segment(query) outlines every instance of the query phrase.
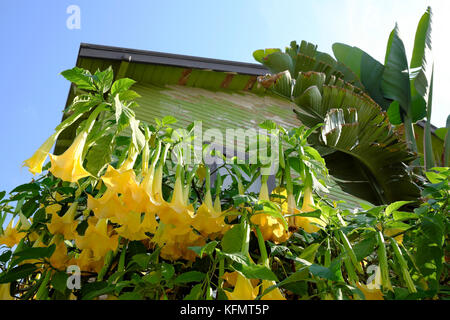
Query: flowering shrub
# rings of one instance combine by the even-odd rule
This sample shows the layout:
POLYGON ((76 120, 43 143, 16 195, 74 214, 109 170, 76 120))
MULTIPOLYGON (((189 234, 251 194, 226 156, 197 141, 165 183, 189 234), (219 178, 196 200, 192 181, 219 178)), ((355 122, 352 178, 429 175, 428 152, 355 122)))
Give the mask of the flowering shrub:
POLYGON ((204 161, 191 164, 179 146, 190 139, 171 127, 177 120, 170 116, 155 120, 155 126, 137 120, 133 112, 138 94, 130 89, 134 82, 130 79, 113 80, 112 68, 93 74, 75 67, 61 74, 76 85, 80 93, 66 111, 66 116, 53 135, 24 163, 34 175, 43 173, 30 183, 19 186, 4 200, 5 193, 0 194, 1 222, 11 220, 0 236, 0 299, 245 299, 405 299, 434 298, 448 294, 446 261, 449 199, 449 168, 437 168, 427 174, 430 183, 423 191, 424 198, 416 203, 401 201, 386 206, 368 207, 351 212, 319 196, 317 190, 326 191, 327 173, 324 160, 306 139, 318 126, 307 130, 303 127, 287 130, 267 120, 259 126, 271 133, 258 136, 258 144, 274 135, 281 141, 278 148, 269 150, 272 161, 278 164, 273 173, 277 187, 269 192, 267 166, 260 158, 256 164, 247 164, 236 157, 230 159, 204 144, 203 151, 222 161, 214 168, 204 161), (49 153, 60 133, 77 122, 78 128, 75 139, 62 155, 49 153), (259 192, 249 192, 258 179, 261 183, 259 192), (43 166, 48 154, 50 162, 43 166))

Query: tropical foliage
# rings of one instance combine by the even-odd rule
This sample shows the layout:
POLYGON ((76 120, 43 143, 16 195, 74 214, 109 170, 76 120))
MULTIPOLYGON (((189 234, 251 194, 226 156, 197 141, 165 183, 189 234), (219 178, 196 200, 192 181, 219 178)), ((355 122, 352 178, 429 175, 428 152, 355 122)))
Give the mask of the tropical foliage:
MULTIPOLYGON (((126 78, 115 80, 111 68, 93 73, 75 67, 61 74, 74 83, 79 93, 66 111, 65 120, 57 126, 55 132, 25 163, 32 173, 41 174, 32 181, 0 195, 1 223, 11 220, 0 234, 0 299, 207 299, 277 299, 431 299, 448 297, 448 244, 450 168, 435 168, 427 173, 428 184, 421 190, 423 199, 414 198, 375 206, 367 206, 351 212, 318 197, 314 190, 325 189, 328 173, 325 160, 309 141, 320 141, 323 147, 352 155, 349 145, 359 140, 362 150, 355 152, 371 170, 391 170, 383 156, 389 151, 392 155, 391 164, 397 171, 384 175, 381 181, 398 180, 404 172, 401 165, 410 155, 377 106, 353 86, 342 80, 348 70, 339 63, 325 65, 322 59, 328 59, 305 42, 299 49, 294 42, 285 55, 275 51, 288 68, 269 86, 299 104, 298 114, 307 126, 288 130, 268 120, 259 125, 281 139, 277 159, 279 166, 275 173, 276 189, 269 190, 262 160, 255 164, 244 164, 234 158, 211 170, 206 163, 191 165, 182 161, 184 153, 177 146, 188 138, 170 126, 177 120, 170 116, 155 120, 155 126, 137 120, 133 111, 137 93, 130 89, 134 81, 126 78), (77 134, 70 147, 61 155, 49 154, 60 132, 75 123, 79 123, 77 134), (374 141, 378 142, 379 164, 366 159, 362 151, 369 152, 374 141), (260 191, 254 194, 248 190, 258 179, 261 184, 260 191), (312 64, 321 70, 310 72, 312 64), (47 154, 51 161, 44 165, 47 154), (366 137, 369 132, 376 137, 366 137)), ((385 184, 379 182, 384 191, 386 202, 409 193, 397 194, 385 184)), ((220 158, 224 156, 205 147, 204 151, 220 158)), ((414 185, 405 177, 399 184, 414 185)), ((260 135, 259 142, 270 137, 260 135)), ((194 132, 192 124, 186 131, 194 132)))

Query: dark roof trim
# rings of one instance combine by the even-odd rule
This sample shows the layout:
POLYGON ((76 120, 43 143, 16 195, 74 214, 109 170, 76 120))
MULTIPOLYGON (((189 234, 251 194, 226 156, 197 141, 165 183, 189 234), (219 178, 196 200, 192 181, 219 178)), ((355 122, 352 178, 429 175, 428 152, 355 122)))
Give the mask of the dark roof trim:
POLYGON ((241 74, 253 75, 257 76, 270 73, 265 67, 259 64, 247 63, 198 57, 150 51, 132 49, 109 46, 81 43, 78 58, 93 58, 124 61, 141 63, 165 65, 187 68, 203 69, 207 69, 224 72, 233 72, 241 74))

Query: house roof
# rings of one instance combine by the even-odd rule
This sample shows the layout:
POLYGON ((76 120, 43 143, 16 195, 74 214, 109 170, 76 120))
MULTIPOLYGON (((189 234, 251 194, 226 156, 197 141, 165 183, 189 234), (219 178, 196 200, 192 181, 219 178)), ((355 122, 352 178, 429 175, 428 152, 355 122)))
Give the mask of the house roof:
POLYGON ((205 69, 224 72, 235 72, 240 74, 253 75, 262 75, 269 72, 264 66, 257 64, 223 60, 190 56, 152 51, 140 50, 119 47, 98 45, 85 43, 81 43, 79 51, 78 58, 93 58, 107 60, 121 61, 179 67, 186 68, 205 69))

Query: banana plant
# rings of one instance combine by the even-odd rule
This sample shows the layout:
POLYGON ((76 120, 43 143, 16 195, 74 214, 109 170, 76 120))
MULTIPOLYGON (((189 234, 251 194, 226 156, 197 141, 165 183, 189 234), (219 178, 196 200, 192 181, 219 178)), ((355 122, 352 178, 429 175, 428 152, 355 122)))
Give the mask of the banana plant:
MULTIPOLYGON (((411 151, 418 152, 417 145, 415 138, 413 124, 427 116, 428 119, 431 114, 431 100, 428 91, 429 71, 427 67, 428 57, 431 50, 431 36, 432 14, 429 6, 419 22, 416 32, 412 56, 409 66, 403 42, 400 37, 397 24, 389 36, 385 58, 384 65, 359 48, 350 46, 340 43, 333 44, 333 52, 337 60, 345 64, 359 77, 366 88, 366 92, 388 113, 390 123, 396 125, 404 124, 406 140, 411 151), (427 104, 430 110, 427 112, 427 104)), ((424 146, 424 154, 430 154, 432 148, 430 138, 424 146)), ((414 164, 418 165, 418 159, 414 164)))
MULTIPOLYGON (((295 49, 293 41, 291 47, 286 49, 286 53, 282 55, 280 50, 257 50, 254 54, 255 58, 269 68, 275 75, 259 78, 262 85, 295 103, 298 107, 295 112, 302 123, 311 128, 320 123, 324 123, 319 132, 309 137, 315 146, 319 146, 331 174, 344 191, 376 204, 384 204, 399 200, 414 200, 420 195, 419 188, 413 181, 407 165, 416 158, 414 153, 410 152, 398 129, 392 127, 385 112, 364 92, 364 85, 352 77, 356 74, 350 73, 346 76, 332 68, 326 68, 324 72, 318 71, 321 60, 315 46, 311 46, 304 42, 297 49, 297 60, 287 58, 295 49), (354 85, 345 80, 350 78, 354 85), (308 61, 308 68, 304 65, 308 61), (305 48, 311 48, 308 52, 305 48)), ((339 65, 330 63, 331 67, 339 65)))

